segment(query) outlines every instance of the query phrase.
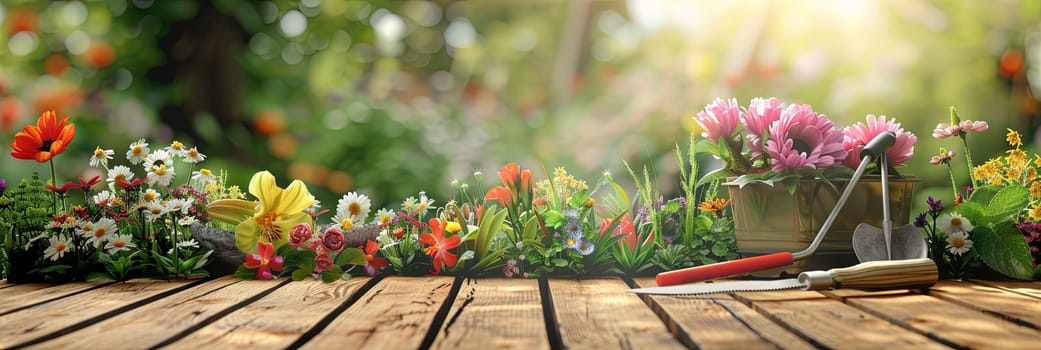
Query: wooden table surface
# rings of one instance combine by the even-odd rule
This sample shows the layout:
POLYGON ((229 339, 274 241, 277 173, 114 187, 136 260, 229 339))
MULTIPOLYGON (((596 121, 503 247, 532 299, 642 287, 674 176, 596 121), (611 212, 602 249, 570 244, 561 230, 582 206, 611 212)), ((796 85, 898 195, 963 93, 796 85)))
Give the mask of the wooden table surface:
POLYGON ((383 278, 359 278, 327 284, 316 281, 241 281, 230 277, 193 281, 132 280, 126 283, 0 284, 0 348, 111 349, 171 348, 175 349, 232 348, 379 349, 490 349, 597 348, 676 349, 685 348, 758 349, 860 348, 873 349, 989 348, 1002 349, 1041 348, 1041 282, 943 281, 927 292, 912 290, 868 292, 854 290, 747 292, 693 296, 638 296, 625 292, 632 286, 654 286, 653 279, 594 278, 590 279, 465 279, 441 276, 411 277, 392 276, 383 278))

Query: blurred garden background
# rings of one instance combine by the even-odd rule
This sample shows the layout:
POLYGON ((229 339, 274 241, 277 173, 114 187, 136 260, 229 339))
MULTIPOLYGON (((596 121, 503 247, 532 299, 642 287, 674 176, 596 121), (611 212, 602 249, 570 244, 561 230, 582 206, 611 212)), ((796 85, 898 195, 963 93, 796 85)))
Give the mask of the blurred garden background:
MULTIPOLYGON (((57 162, 61 179, 101 174, 86 164, 95 146, 114 149, 120 165, 129 143, 142 137, 160 148, 175 139, 208 155, 204 167, 227 170, 230 182, 244 187, 255 170, 270 169, 284 185, 291 178, 302 179, 327 207, 347 191, 363 191, 382 207, 424 190, 442 202, 452 193, 450 183, 481 169, 488 175, 510 160, 531 168, 565 166, 576 175, 593 181, 606 169, 625 179, 622 163, 653 164, 666 192, 678 192, 672 149, 696 129, 690 117, 716 97, 736 97, 742 106, 757 95, 810 104, 843 127, 864 119, 867 114, 886 114, 920 137, 915 157, 902 172, 924 178, 918 194, 950 193, 946 169, 928 164, 941 145, 960 151, 960 144, 930 137, 935 124, 948 120, 948 106, 957 106, 963 118, 989 121, 991 130, 974 138, 976 163, 1004 152, 1005 127, 1022 131, 1029 150, 1037 153, 1041 108, 1041 0, 958 1, 950 0, 829 1, 701 0, 531 1, 161 0, 27 1, 1 0, 0 135, 6 141, 46 109, 74 117, 76 140, 57 162)), ((0 177, 12 180, 48 170, 46 165, 0 156, 0 177)), ((963 175, 965 163, 952 164, 963 175)))

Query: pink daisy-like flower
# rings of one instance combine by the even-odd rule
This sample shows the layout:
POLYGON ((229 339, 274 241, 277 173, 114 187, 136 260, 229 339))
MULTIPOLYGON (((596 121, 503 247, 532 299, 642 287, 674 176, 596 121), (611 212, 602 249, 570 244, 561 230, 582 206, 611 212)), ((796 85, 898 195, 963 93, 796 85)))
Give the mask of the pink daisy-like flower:
POLYGON ((843 130, 844 137, 843 146, 848 153, 847 157, 844 161, 845 166, 855 169, 861 164, 861 152, 866 145, 879 134, 890 131, 897 135, 895 142, 887 152, 888 161, 894 166, 900 166, 912 157, 917 138, 913 133, 905 131, 895 119, 889 119, 884 115, 877 116, 867 115, 865 125, 859 122, 843 130))
POLYGON ((715 144, 721 137, 728 137, 732 135, 737 128, 741 119, 741 111, 736 99, 732 98, 727 100, 717 98, 693 118, 701 127, 704 131, 701 135, 715 144))
POLYGON ((976 121, 966 120, 960 122, 959 126, 962 132, 981 132, 985 131, 989 129, 989 124, 985 121, 976 121))
POLYGON ((780 118, 768 127, 770 138, 766 145, 766 151, 770 158, 771 165, 773 170, 780 173, 793 171, 802 168, 828 168, 840 163, 846 158, 847 154, 842 145, 843 137, 842 131, 834 127, 833 123, 824 116, 813 111, 810 105, 790 105, 782 111, 780 118))
POLYGON ((741 118, 748 135, 750 145, 753 151, 761 153, 763 144, 762 135, 772 123, 780 119, 781 114, 785 106, 776 98, 771 98, 767 99, 761 98, 753 98, 749 105, 747 112, 741 118))

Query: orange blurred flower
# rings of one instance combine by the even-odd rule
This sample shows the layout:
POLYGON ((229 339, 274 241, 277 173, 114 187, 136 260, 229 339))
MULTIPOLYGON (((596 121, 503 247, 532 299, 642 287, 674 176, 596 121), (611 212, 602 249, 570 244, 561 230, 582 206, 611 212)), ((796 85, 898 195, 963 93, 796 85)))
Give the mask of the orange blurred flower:
POLYGON ((57 114, 65 114, 70 110, 80 105, 83 101, 83 93, 77 86, 62 86, 51 89, 42 90, 35 95, 33 101, 34 106, 37 111, 53 111, 57 114))
POLYGON ((9 145, 14 149, 11 154, 14 158, 37 161, 43 164, 64 151, 72 140, 75 134, 75 124, 68 124, 70 117, 66 117, 58 121, 54 111, 46 111, 38 118, 37 125, 26 125, 23 130, 15 135, 15 140, 9 145))
POLYGON ((726 207, 729 203, 727 199, 721 198, 716 198, 718 199, 708 200, 698 204, 697 208, 702 211, 705 212, 717 213, 726 207))
POLYGON ((5 132, 12 129, 19 120, 21 119, 23 111, 23 106, 20 100, 12 96, 8 96, 0 100, 0 132, 5 132))
POLYGON ((115 52, 113 48, 109 43, 102 41, 94 41, 83 54, 82 59, 88 64, 96 68, 104 68, 112 64, 115 59, 115 52))
POLYGON ((274 111, 261 111, 254 116, 253 125, 254 130, 259 134, 263 136, 270 136, 280 132, 286 128, 286 122, 284 117, 281 113, 274 111))
POLYGON ((27 32, 36 33, 38 26, 38 19, 37 15, 33 10, 25 8, 20 8, 12 11, 8 14, 9 35, 13 36, 13 35, 23 31, 27 32))
POLYGON ((44 63, 44 66, 47 73, 53 76, 60 76, 64 74, 69 67, 69 62, 61 55, 53 54, 48 56, 44 63))

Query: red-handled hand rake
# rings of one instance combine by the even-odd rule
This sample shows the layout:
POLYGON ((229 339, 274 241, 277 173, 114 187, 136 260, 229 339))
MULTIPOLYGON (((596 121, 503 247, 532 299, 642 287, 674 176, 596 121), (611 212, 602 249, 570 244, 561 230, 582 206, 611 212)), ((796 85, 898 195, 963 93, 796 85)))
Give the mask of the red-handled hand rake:
POLYGON ((892 132, 886 132, 877 136, 869 142, 861 153, 861 162, 843 191, 836 204, 820 228, 815 238, 806 249, 796 252, 782 252, 718 263, 659 273, 656 278, 657 286, 668 286, 745 274, 789 265, 797 261, 805 259, 813 254, 820 244, 850 195, 854 186, 872 161, 881 156, 894 144, 897 135, 892 132))

